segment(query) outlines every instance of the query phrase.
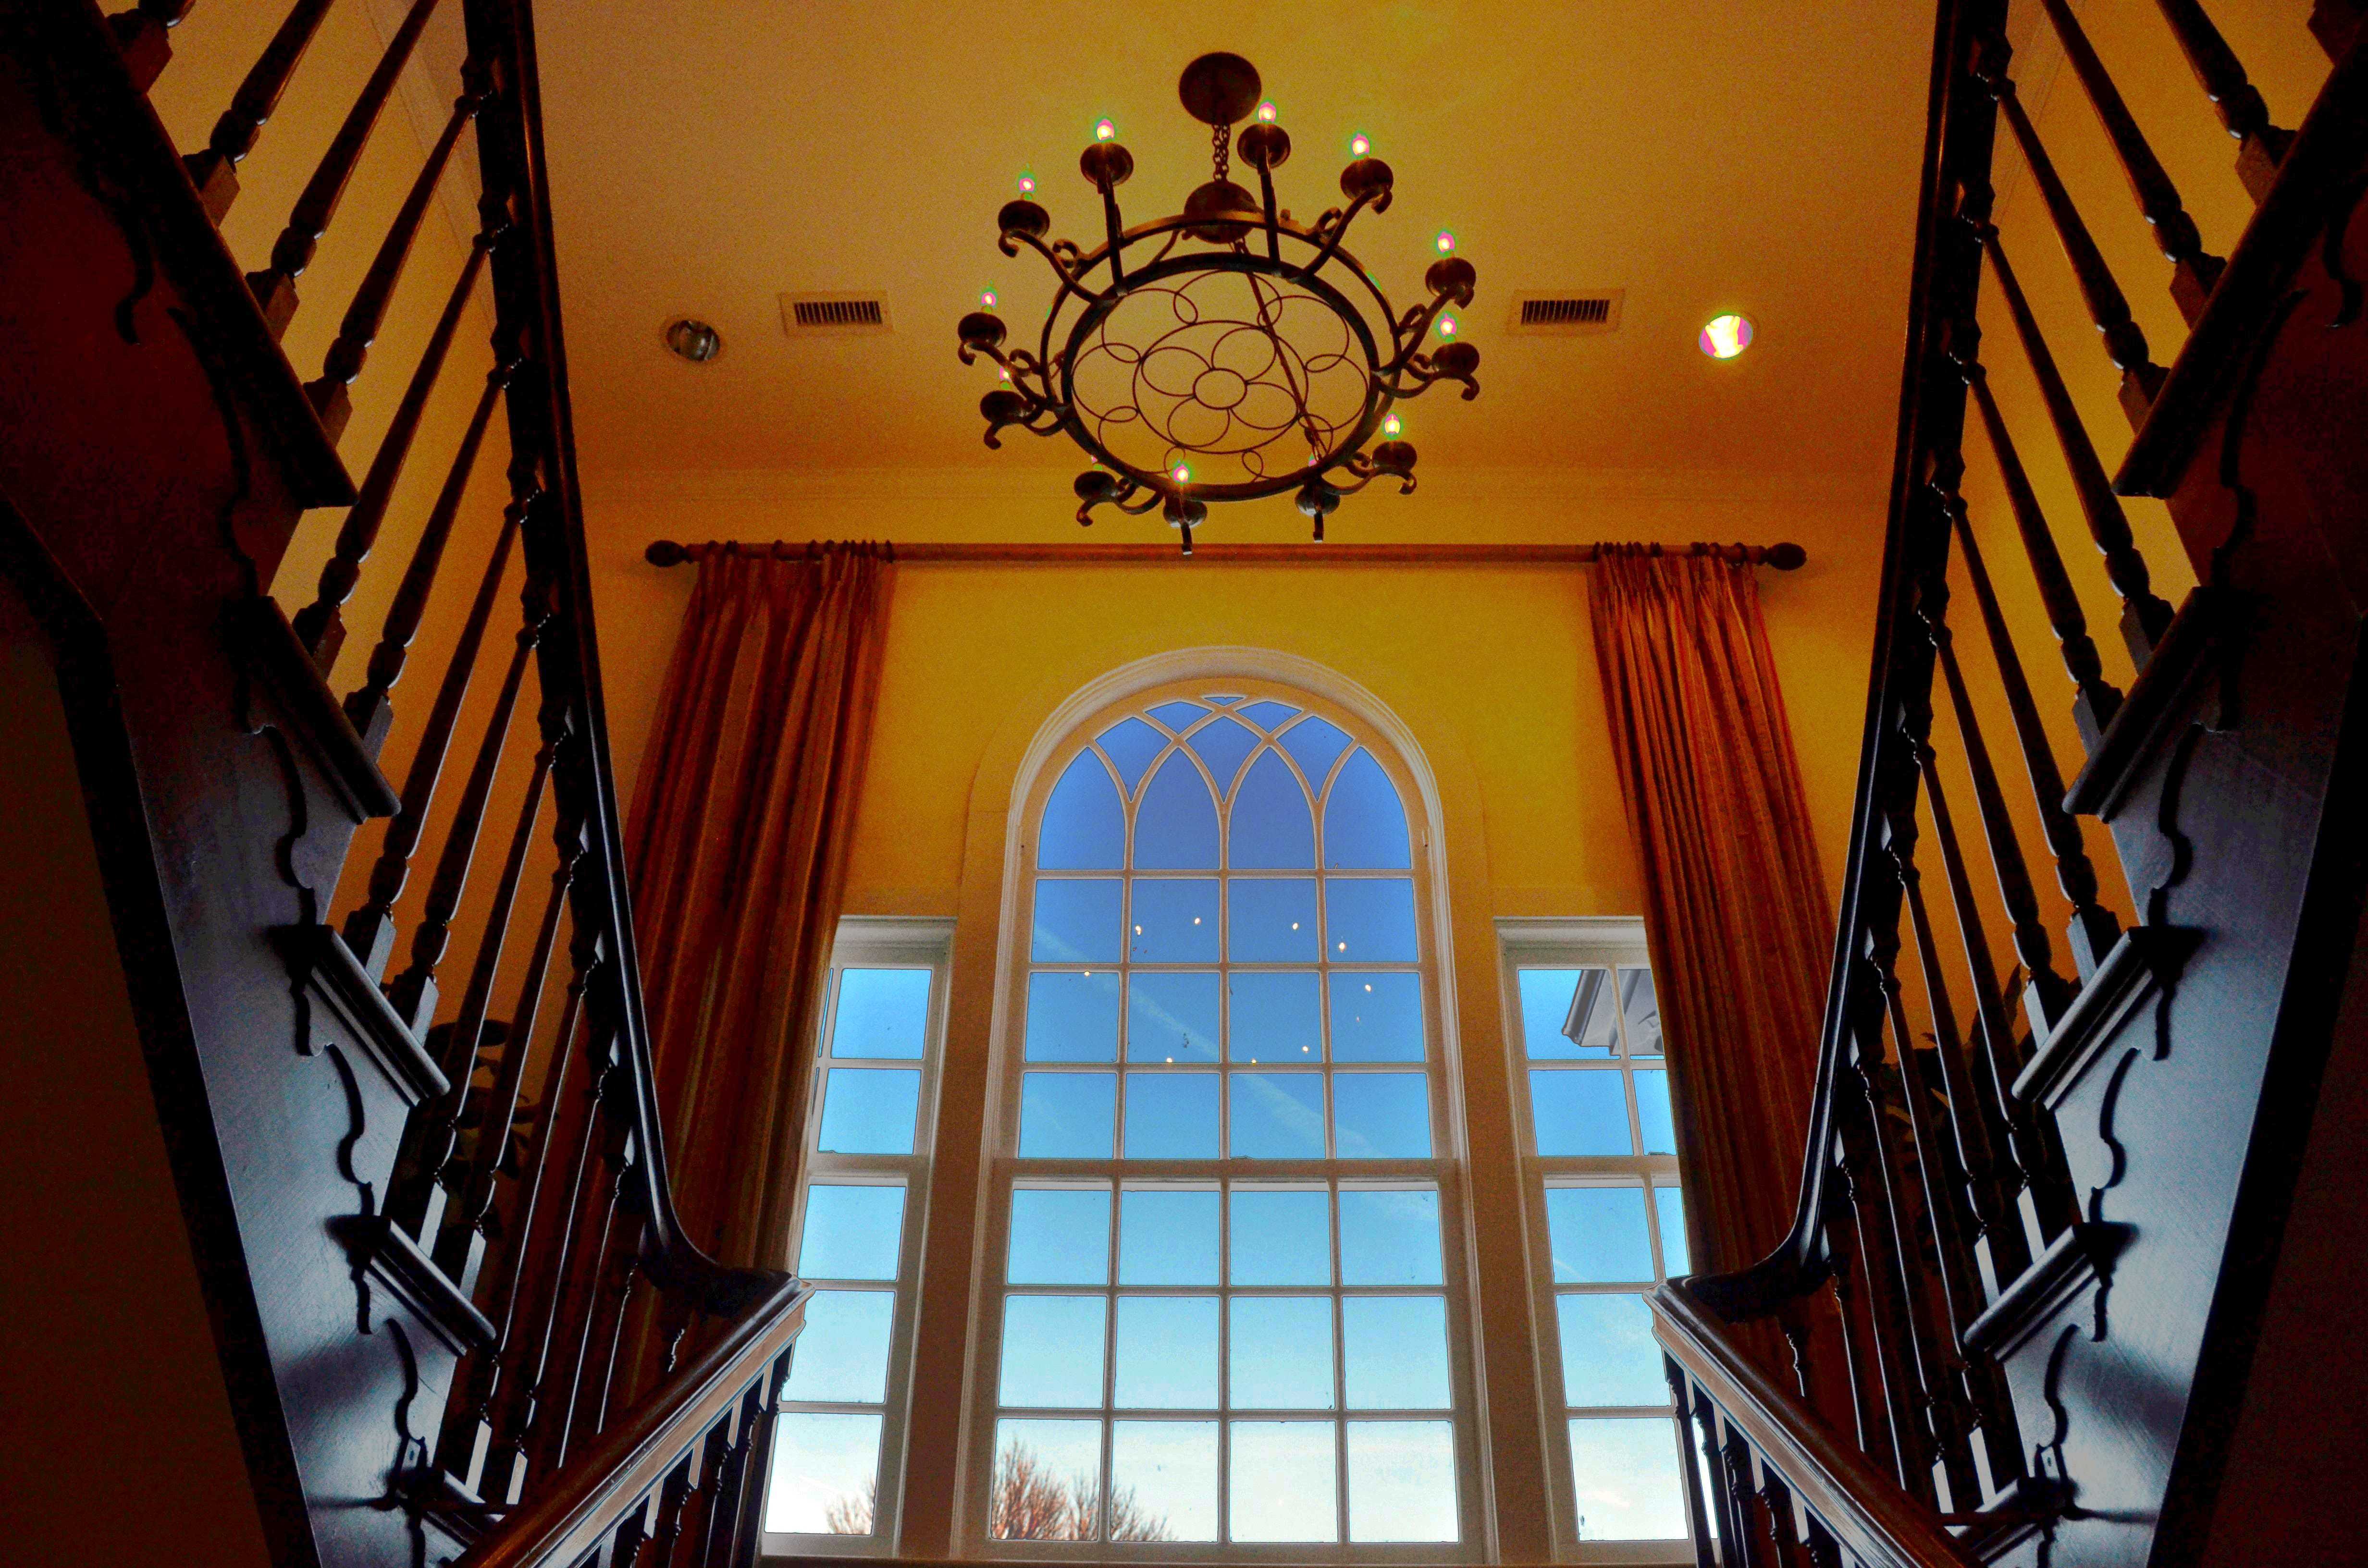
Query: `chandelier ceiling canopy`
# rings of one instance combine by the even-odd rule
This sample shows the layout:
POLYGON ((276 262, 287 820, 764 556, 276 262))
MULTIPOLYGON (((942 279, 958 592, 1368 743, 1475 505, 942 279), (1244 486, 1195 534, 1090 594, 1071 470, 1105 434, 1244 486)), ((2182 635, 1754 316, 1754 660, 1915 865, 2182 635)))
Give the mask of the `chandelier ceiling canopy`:
POLYGON ((1447 311, 1470 305, 1476 275, 1443 232, 1423 282, 1430 298, 1400 312, 1342 243, 1357 216, 1391 206, 1394 174, 1360 136, 1338 182, 1346 201, 1304 224, 1278 207, 1273 176, 1292 150, 1252 64, 1237 55, 1215 52, 1192 62, 1178 85, 1186 111, 1212 128, 1213 176, 1189 195, 1179 214, 1126 227, 1115 193, 1133 173, 1133 159, 1106 119, 1080 157, 1080 171, 1101 196, 1106 238, 1092 251, 1048 235, 1053 223, 1030 178, 997 215, 1004 255, 1032 248, 1052 269, 1058 288, 1034 348, 1010 347, 991 292, 957 326, 962 362, 993 359, 1004 382, 981 400, 989 448, 1012 426, 1043 437, 1064 431, 1096 460, 1075 483, 1081 525, 1103 504, 1137 516, 1156 508, 1181 531, 1185 553, 1209 504, 1293 493, 1317 540, 1342 497, 1387 474, 1412 492, 1417 451, 1400 435, 1394 404, 1446 381, 1475 398, 1478 355, 1447 311), (1258 175, 1257 194, 1229 177, 1234 156, 1258 175))

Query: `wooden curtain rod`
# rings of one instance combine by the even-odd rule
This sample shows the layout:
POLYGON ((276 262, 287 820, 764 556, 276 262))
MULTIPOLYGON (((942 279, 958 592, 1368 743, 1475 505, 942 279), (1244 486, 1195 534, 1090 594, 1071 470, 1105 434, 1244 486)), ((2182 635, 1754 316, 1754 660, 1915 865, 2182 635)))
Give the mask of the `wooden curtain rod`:
MULTIPOLYGON (((1198 543, 1188 559, 1173 544, 1144 542, 1102 544, 915 542, 891 545, 894 559, 905 563, 1146 565, 1178 562, 1273 565, 1356 564, 1372 565, 1565 566, 1593 562, 1605 548, 1601 543, 1556 544, 1349 543, 1198 543)), ((1799 545, 1697 544, 1648 546, 1652 553, 1700 555, 1792 571, 1804 563, 1807 552, 1799 545)), ((788 558, 807 549, 806 541, 683 543, 661 539, 646 546, 645 559, 661 568, 696 561, 719 550, 788 558)))

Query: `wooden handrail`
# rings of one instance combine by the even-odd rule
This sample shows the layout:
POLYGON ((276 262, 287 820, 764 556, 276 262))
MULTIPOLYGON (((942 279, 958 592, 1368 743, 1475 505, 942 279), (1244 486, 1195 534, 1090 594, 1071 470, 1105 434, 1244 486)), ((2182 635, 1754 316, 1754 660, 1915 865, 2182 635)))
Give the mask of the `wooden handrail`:
POLYGON ((1982 1568, 1982 1562, 1948 1532, 1939 1517, 1876 1470, 1739 1348, 1716 1318, 1697 1301, 1684 1280, 1661 1285, 1649 1299, 1657 1341, 1710 1397, 1725 1417, 1780 1471, 1800 1502, 1816 1515, 1842 1545, 1871 1568, 1982 1568))
POLYGON ((699 1360, 660 1386, 641 1406, 635 1417, 614 1426, 538 1488, 528 1502, 457 1559, 453 1568, 548 1568, 573 1563, 602 1541, 632 1509, 643 1505, 661 1478, 793 1342, 802 1327, 812 1288, 786 1278, 699 1360))

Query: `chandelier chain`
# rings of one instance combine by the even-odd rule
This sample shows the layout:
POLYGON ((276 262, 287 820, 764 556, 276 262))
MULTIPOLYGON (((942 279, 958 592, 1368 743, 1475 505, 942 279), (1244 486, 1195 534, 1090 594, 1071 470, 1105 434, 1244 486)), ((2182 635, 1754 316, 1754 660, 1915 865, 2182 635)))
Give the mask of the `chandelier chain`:
POLYGON ((1215 180, 1222 182, 1228 178, 1232 129, 1231 124, 1219 124, 1212 129, 1212 157, 1215 180))

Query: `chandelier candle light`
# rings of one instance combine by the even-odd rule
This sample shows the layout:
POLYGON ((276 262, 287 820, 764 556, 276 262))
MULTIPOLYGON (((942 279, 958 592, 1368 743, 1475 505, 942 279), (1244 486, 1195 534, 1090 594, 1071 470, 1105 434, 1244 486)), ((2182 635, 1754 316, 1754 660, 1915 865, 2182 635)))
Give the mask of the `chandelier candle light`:
POLYGON ((1424 281, 1430 299, 1399 312, 1342 243, 1359 213, 1388 210, 1395 176, 1360 132, 1338 184, 1347 201, 1304 225, 1278 209, 1273 176, 1292 153, 1254 67, 1239 55, 1213 52, 1187 66, 1178 87, 1186 111, 1212 128, 1213 177, 1190 193, 1180 214, 1126 228, 1115 195, 1133 166, 1110 121, 1099 121, 1079 167, 1101 197, 1107 238, 1093 251, 1048 235, 1052 222, 1030 178, 998 215, 1002 253, 1038 252, 1059 285, 1034 351, 1005 347, 1008 328, 983 301, 958 324, 961 360, 993 359, 1004 381, 980 400, 989 448, 1009 426, 1043 437, 1064 431, 1096 460, 1075 483, 1081 525, 1104 503, 1135 516, 1158 508, 1180 532, 1186 555, 1210 502, 1247 500, 1292 491, 1318 541, 1342 497, 1387 474, 1412 493, 1417 450, 1401 437, 1394 405, 1443 380, 1476 397, 1478 349, 1458 336, 1448 307, 1469 307, 1476 275, 1442 231, 1424 281), (1227 177, 1235 152, 1259 180, 1258 195, 1227 177), (1235 144, 1233 127, 1254 118, 1235 144))

